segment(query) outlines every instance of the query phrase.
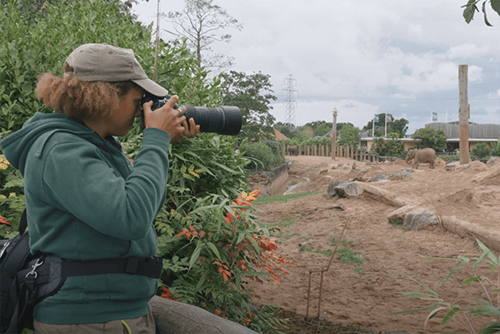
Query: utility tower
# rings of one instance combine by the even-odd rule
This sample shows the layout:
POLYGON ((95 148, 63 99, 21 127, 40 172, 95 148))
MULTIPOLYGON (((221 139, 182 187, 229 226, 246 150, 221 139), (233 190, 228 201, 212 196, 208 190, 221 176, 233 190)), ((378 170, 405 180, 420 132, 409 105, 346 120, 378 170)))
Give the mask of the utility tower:
POLYGON ((285 124, 291 128, 295 127, 295 109, 297 102, 295 101, 295 97, 298 96, 298 91, 294 87, 296 84, 296 80, 290 73, 285 79, 285 87, 282 92, 286 97, 284 102, 285 104, 285 124))

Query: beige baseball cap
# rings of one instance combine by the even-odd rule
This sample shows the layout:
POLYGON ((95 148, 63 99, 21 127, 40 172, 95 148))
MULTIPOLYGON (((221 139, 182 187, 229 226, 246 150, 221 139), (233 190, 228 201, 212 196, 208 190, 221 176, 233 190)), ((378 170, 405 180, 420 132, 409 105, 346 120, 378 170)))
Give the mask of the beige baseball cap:
POLYGON ((156 96, 161 97, 168 95, 168 91, 147 77, 146 73, 136 59, 132 49, 121 48, 105 44, 84 44, 73 51, 66 60, 67 64, 72 67, 73 71, 67 73, 83 81, 104 81, 108 82, 131 81, 135 83, 148 92, 156 96))

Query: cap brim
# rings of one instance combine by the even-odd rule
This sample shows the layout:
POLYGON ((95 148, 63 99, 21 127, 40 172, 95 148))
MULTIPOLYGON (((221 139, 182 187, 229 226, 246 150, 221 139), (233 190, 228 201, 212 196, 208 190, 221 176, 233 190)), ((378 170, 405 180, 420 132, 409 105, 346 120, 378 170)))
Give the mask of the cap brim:
POLYGON ((135 83, 145 90, 151 94, 159 97, 163 97, 167 95, 168 95, 168 91, 153 81, 148 78, 149 79, 131 80, 131 81, 135 83))

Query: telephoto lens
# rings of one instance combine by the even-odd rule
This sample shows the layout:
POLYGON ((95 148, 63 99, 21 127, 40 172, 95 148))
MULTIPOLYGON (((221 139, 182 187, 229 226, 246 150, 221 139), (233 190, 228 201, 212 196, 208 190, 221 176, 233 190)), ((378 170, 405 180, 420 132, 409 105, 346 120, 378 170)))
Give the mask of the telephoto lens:
MULTIPOLYGON (((242 115, 240 109, 234 106, 208 107, 190 106, 181 105, 185 110, 184 116, 186 117, 186 121, 193 117, 196 125, 200 125, 200 132, 210 132, 225 135, 238 135, 241 129, 242 123, 242 115)), ((142 97, 141 105, 152 100, 153 102, 152 110, 162 107, 170 98, 170 96, 158 97, 147 93, 142 97)), ((144 129, 144 115, 142 111, 141 116, 141 128, 144 129)), ((173 108, 178 110, 179 106, 176 103, 173 108)))

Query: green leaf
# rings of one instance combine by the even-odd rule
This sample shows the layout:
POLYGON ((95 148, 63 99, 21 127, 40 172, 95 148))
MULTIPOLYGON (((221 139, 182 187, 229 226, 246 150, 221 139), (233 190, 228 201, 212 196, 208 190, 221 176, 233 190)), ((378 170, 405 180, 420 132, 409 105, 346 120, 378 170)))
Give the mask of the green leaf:
POLYGON ((485 9, 486 1, 486 0, 483 3, 482 7, 482 11, 484 15, 484 20, 486 25, 488 26, 492 26, 489 22, 487 18, 487 14, 485 9))
POLYGON ((447 313, 444 317, 441 323, 441 325, 443 325, 450 320, 453 316, 454 315, 460 310, 460 307, 455 307, 447 313))
POLYGON ((480 279, 482 277, 480 276, 473 276, 475 277, 470 277, 466 279, 462 282, 462 285, 465 285, 469 283, 480 279))
POLYGON ((426 285, 416 280, 417 279, 409 278, 418 284, 423 287, 427 290, 430 291, 433 296, 437 298, 439 297, 437 293, 432 289, 426 285))
POLYGON ((490 0, 490 3, 493 10, 499 15, 500 15, 500 0, 490 0))
POLYGON ((463 16, 467 24, 468 23, 469 24, 472 20, 474 16, 476 10, 478 10, 475 4, 476 1, 474 0, 469 0, 463 12, 463 16))
POLYGON ((198 259, 201 251, 203 247, 203 244, 198 243, 198 244, 192 255, 190 259, 189 266, 190 270, 191 269, 198 259))
POLYGON ((465 266, 458 266, 456 267, 452 270, 450 272, 440 284, 436 289, 437 290, 444 285, 447 280, 458 270, 464 267, 465 266))
POLYGON ((214 244, 210 242, 207 242, 206 244, 214 253, 218 259, 221 259, 221 257, 219 253, 219 252, 214 244))
POLYGON ((498 259, 487 246, 478 239, 476 239, 477 244, 478 244, 483 251, 483 252, 476 262, 473 267, 473 269, 476 269, 483 259, 487 256, 491 261, 490 263, 496 267, 498 267, 499 263, 498 259))

